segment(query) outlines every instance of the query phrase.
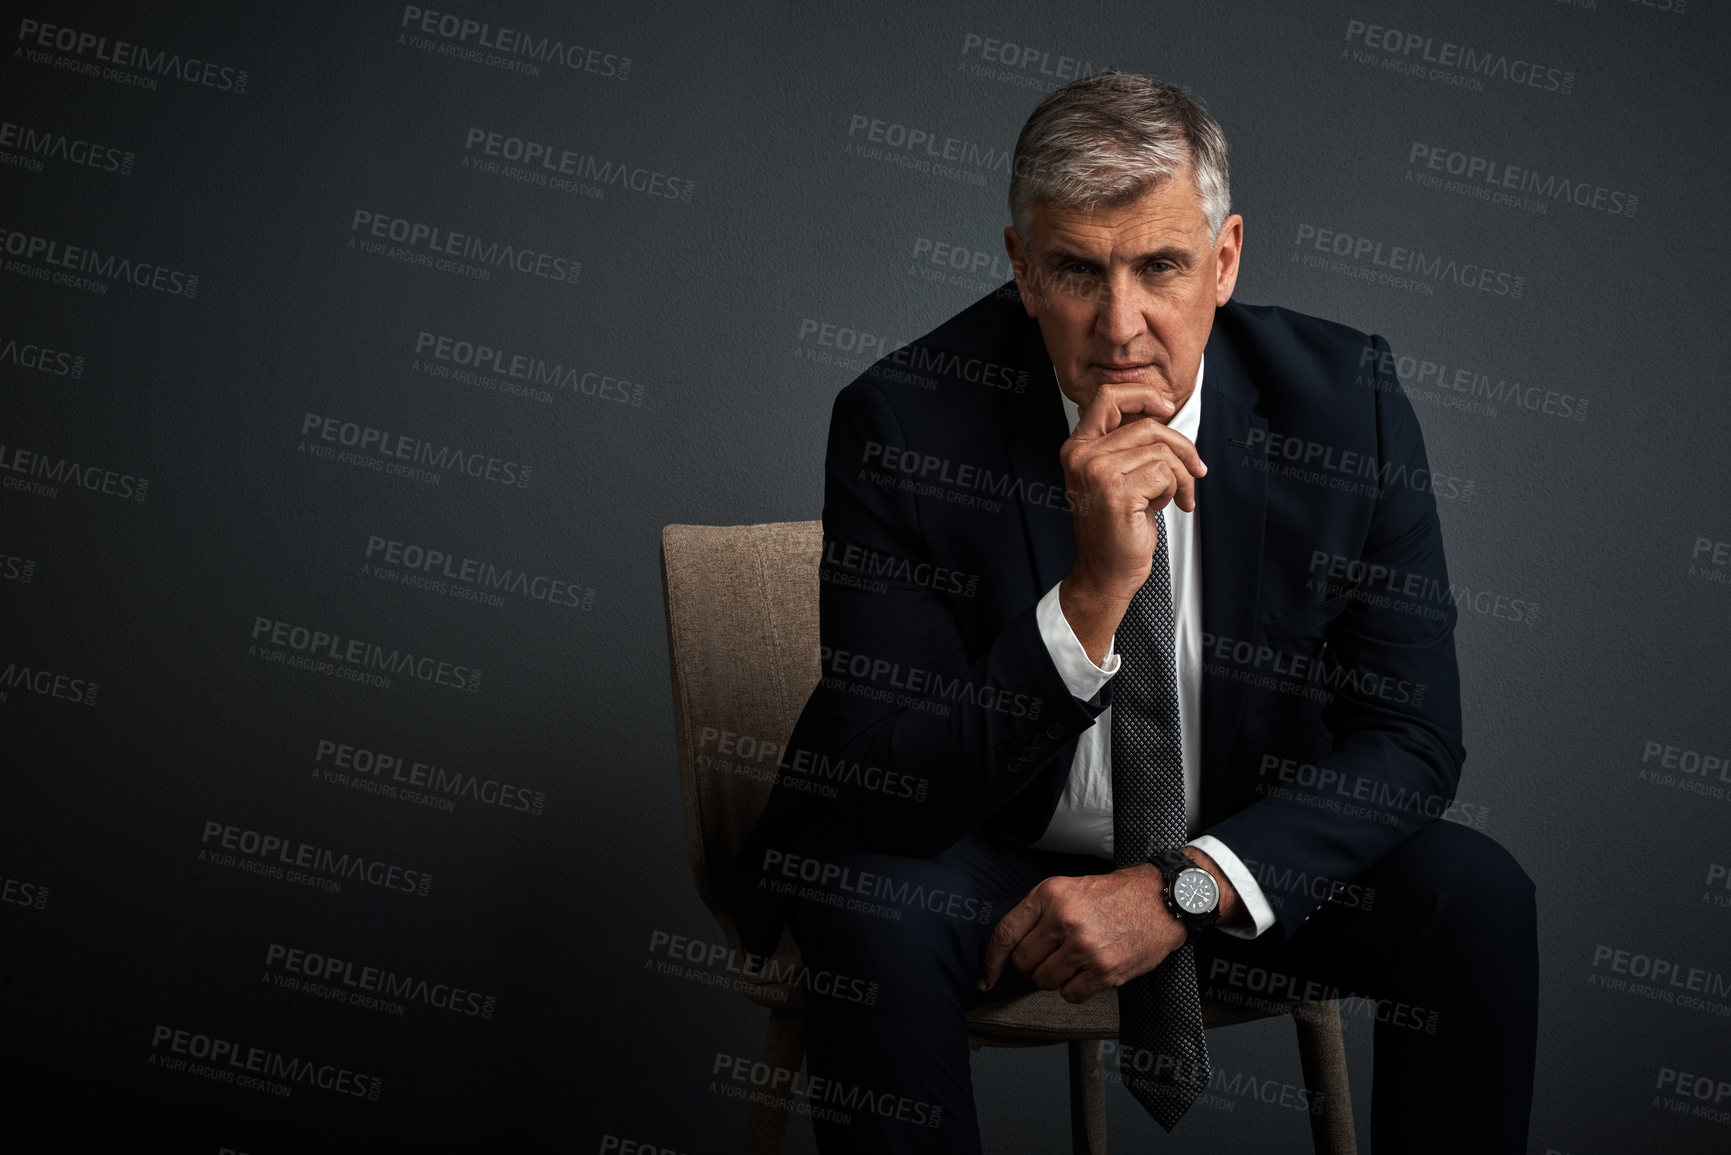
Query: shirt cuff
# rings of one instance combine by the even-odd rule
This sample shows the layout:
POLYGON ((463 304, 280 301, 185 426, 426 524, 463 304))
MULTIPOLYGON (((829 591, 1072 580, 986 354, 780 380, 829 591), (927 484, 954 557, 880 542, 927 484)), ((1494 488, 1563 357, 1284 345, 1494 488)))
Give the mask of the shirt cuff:
POLYGON ((1186 843, 1208 855, 1232 883, 1253 921, 1253 929, 1224 927, 1217 922, 1214 927, 1222 933, 1243 939, 1253 939, 1261 935, 1275 923, 1275 915, 1259 885, 1237 856, 1214 836, 1204 834, 1186 843))
POLYGON ((1052 587, 1040 600, 1036 608, 1036 620, 1043 640, 1064 682, 1073 696, 1086 702, 1091 702, 1119 667, 1120 659, 1115 650, 1115 633, 1109 643, 1104 665, 1097 665, 1092 661, 1063 614, 1059 596, 1061 582, 1052 587))

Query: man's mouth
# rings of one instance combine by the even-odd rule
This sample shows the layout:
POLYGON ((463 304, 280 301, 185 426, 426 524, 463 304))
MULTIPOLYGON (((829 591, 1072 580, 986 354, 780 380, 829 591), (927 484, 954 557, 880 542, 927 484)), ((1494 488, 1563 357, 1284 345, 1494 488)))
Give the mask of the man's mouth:
POLYGON ((1138 382, 1144 380, 1146 374, 1154 368, 1154 362, 1094 362, 1090 367, 1103 383, 1138 382))

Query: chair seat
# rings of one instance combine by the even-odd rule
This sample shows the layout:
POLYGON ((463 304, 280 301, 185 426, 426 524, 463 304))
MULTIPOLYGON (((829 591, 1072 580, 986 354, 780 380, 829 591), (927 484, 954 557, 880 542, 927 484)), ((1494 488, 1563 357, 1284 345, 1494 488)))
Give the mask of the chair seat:
MULTIPOLYGON (((1057 991, 1038 991, 980 1005, 967 1014, 970 1035, 1000 1045, 1053 1043, 1090 1039, 1116 1039, 1119 1029, 1117 990, 1109 988, 1080 1005, 1067 1002, 1057 991)), ((1243 1008, 1204 998, 1202 1002, 1204 1026, 1211 1029, 1292 1013, 1296 1003, 1270 1003, 1243 1008)), ((754 1003, 774 1009, 799 1013, 806 1008, 804 987, 796 982, 753 982, 742 978, 741 989, 754 1003)))
POLYGON ((1111 1039, 1117 1037, 1119 1026, 1118 995, 1116 989, 1108 989, 1080 1004, 1068 1003, 1056 990, 1042 990, 979 1006, 968 1014, 970 1033, 992 1041, 1024 1040, 1031 1043, 1052 1043, 1083 1039, 1111 1039))
MULTIPOLYGON (((971 1033, 996 1044, 1019 1040, 1035 1043, 1049 1043, 1083 1039, 1113 1039, 1119 1035, 1118 992, 1113 989, 1102 992, 1082 1004, 1071 1004, 1055 991, 1038 991, 978 1007, 967 1015, 971 1033)), ((1204 1026, 1210 1029, 1293 1013, 1296 1003, 1270 1003, 1255 1007, 1236 1007, 1213 1000, 1202 999, 1204 1026)))

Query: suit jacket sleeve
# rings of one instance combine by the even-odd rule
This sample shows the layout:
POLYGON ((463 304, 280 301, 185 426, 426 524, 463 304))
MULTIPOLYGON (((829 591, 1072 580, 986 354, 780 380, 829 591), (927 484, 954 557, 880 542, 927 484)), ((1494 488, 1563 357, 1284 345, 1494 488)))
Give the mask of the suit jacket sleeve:
MULTIPOLYGON (((1333 739, 1332 750, 1308 769, 1281 766, 1263 783, 1268 793, 1209 829, 1243 858, 1331 883, 1348 884, 1420 828, 1439 817, 1454 799, 1465 751, 1461 744, 1460 692, 1453 635, 1457 614, 1449 589, 1440 524, 1422 434, 1411 405, 1390 370, 1376 381, 1377 488, 1371 520, 1361 547, 1362 572, 1388 575, 1376 589, 1358 592, 1324 633, 1323 681, 1333 695, 1321 716, 1333 739)), ((1288 893, 1271 933, 1288 937, 1322 902, 1328 888, 1314 885, 1288 893)), ((1371 337, 1378 367, 1395 364, 1383 337, 1371 337)))
POLYGON ((927 541, 921 531, 919 498, 898 486, 904 474, 884 465, 909 444, 888 400, 876 384, 861 378, 842 390, 834 405, 827 444, 823 514, 825 558, 820 596, 820 681, 799 717, 785 759, 840 759, 865 771, 835 778, 862 845, 884 852, 935 856, 1036 779, 1036 772, 1106 708, 1072 697, 1044 642, 1036 618, 1037 596, 987 637, 977 625, 968 637, 951 583, 933 579, 934 566, 954 568, 957 559, 942 541, 927 541), (871 574, 860 582, 855 567, 831 566, 851 548, 871 574))

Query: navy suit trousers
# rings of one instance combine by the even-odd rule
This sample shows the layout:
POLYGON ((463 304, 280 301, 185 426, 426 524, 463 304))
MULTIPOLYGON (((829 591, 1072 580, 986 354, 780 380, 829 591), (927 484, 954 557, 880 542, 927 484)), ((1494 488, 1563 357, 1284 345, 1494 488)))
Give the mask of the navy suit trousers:
MULTIPOLYGON (((1296 997, 1341 998, 1349 1022, 1375 1023, 1371 1138, 1375 1151, 1412 1153, 1525 1151, 1536 1048, 1538 966, 1533 883, 1504 848, 1473 828, 1438 820, 1422 828, 1316 911, 1282 944, 1275 929, 1253 941, 1210 932, 1197 939, 1201 994, 1241 1007, 1296 997)), ((965 1015, 972 1007, 1036 989, 1011 963, 989 993, 974 987, 989 936, 999 919, 1045 877, 1108 872, 1107 859, 1001 846, 970 834, 931 860, 858 850, 829 856, 844 884, 802 886, 789 921, 808 969, 842 978, 829 997, 808 988, 808 1072, 817 1145, 822 1152, 979 1152, 982 1144, 972 1087, 965 1015), (864 984, 877 984, 869 1001, 859 996, 864 984)), ((1204 1140, 1210 1114, 1199 1102, 1174 1134, 1204 1140)), ((1271 878, 1262 889, 1277 906, 1291 889, 1316 885, 1315 880, 1271 878)), ((1116 1062, 1108 1053, 1108 1086, 1117 1081, 1116 1062)))

